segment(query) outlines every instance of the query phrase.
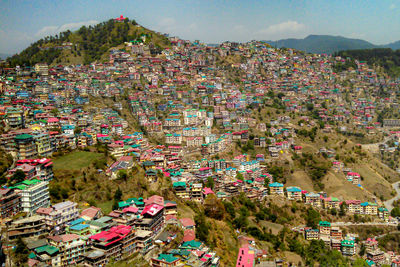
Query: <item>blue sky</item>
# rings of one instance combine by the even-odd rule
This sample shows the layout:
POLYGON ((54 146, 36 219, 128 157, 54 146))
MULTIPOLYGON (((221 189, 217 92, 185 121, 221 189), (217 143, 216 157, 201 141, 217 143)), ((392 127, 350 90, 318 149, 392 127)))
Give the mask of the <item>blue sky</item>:
POLYGON ((374 1, 364 0, 325 0, 268 0, 161 0, 157 1, 147 0, 128 0, 110 1, 98 0, 94 1, 80 0, 61 1, 57 0, 0 0, 0 53, 15 53, 20 51, 31 43, 47 35, 51 35, 68 29, 75 30, 83 25, 94 24, 122 15, 134 19, 140 24, 150 29, 163 32, 186 39, 193 40, 197 39, 209 43, 216 43, 228 40, 236 41, 263 40, 275 40, 285 38, 303 38, 310 34, 320 34, 339 35, 347 37, 364 39, 376 44, 383 44, 400 40, 400 0, 378 0, 374 1))

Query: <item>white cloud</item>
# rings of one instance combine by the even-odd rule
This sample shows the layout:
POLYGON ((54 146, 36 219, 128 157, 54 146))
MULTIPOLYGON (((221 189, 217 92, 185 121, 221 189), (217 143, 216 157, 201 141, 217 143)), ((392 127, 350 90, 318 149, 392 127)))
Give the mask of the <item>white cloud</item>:
POLYGON ((98 21, 94 20, 90 20, 88 21, 76 22, 64 24, 60 26, 46 26, 39 30, 35 35, 37 37, 42 37, 52 35, 69 30, 74 30, 78 29, 83 26, 93 25, 99 23, 98 21))
POLYGON ((396 5, 395 4, 391 4, 389 8, 390 10, 394 10, 396 7, 396 5))
POLYGON ((286 34, 289 33, 295 33, 302 32, 306 29, 305 25, 296 21, 289 21, 291 20, 277 24, 271 25, 264 29, 262 29, 257 32, 259 35, 272 36, 284 33, 286 34))

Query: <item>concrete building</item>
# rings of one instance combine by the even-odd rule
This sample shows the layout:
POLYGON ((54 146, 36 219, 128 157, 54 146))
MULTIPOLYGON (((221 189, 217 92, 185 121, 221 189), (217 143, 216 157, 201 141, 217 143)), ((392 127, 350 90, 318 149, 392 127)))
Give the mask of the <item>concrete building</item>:
POLYGON ((48 185, 48 181, 41 181, 37 179, 31 180, 26 180, 20 183, 13 187, 20 196, 21 198, 21 207, 22 211, 32 214, 40 207, 47 207, 50 205, 50 201, 48 185))

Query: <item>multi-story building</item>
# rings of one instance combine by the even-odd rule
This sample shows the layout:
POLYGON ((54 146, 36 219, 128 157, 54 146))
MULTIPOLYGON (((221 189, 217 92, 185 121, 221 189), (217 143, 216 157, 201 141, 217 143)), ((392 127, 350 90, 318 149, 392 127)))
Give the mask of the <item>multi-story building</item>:
POLYGON ((182 136, 179 134, 174 133, 172 134, 168 134, 164 135, 166 136, 166 143, 169 144, 181 144, 182 142, 182 136))
POLYGON ((48 133, 40 133, 34 135, 35 145, 36 143, 36 148, 38 156, 43 157, 49 156, 53 153, 50 140, 49 135, 48 133))
POLYGON ((202 191, 203 187, 201 183, 195 183, 191 185, 190 192, 190 199, 196 201, 201 201, 203 200, 203 196, 202 191))
POLYGON ((21 202, 21 210, 30 214, 34 213, 38 208, 43 207, 47 207, 50 205, 50 201, 48 185, 48 181, 41 181, 37 179, 31 180, 26 180, 17 185, 13 187, 20 196, 21 202))
POLYGON ((302 197, 302 191, 299 187, 291 186, 286 188, 287 197, 289 200, 300 201, 301 201, 302 197))
POLYGON ((319 233, 318 229, 306 229, 304 233, 305 233, 305 239, 308 240, 318 240, 319 238, 319 233))
POLYGON ((10 221, 11 222, 7 223, 8 227, 8 236, 10 240, 16 239, 20 237, 25 238, 37 236, 46 233, 46 228, 45 226, 44 217, 38 215, 34 215, 34 216, 27 217, 22 219, 10 221))
POLYGON ((176 194, 179 198, 185 199, 189 199, 190 197, 189 193, 187 189, 186 183, 184 182, 174 182, 173 184, 173 188, 176 194))
POLYGON ((342 239, 342 232, 340 228, 338 227, 331 227, 330 233, 331 239, 343 240, 342 239))
POLYGON ((370 215, 377 215, 378 211, 378 207, 376 203, 364 202, 360 204, 362 209, 361 214, 370 215))
POLYGON ((19 212, 21 208, 20 201, 20 196, 16 193, 14 189, 10 188, 6 188, 8 189, 0 189, 0 217, 3 218, 11 217, 19 212))
POLYGON ((356 251, 355 244, 353 240, 343 240, 341 243, 341 250, 343 255, 348 256, 352 256, 354 255, 356 251))
POLYGON ((351 214, 361 214, 362 212, 361 201, 359 200, 346 200, 345 202, 347 207, 347 211, 351 214))
MULTIPOLYGON (((98 262, 101 255, 101 261, 106 263, 112 258, 115 260, 120 260, 123 254, 127 256, 131 255, 136 251, 135 238, 135 232, 131 226, 125 225, 117 225, 106 231, 103 231, 97 234, 93 235, 89 238, 92 242, 94 251, 98 251, 95 254, 98 262)), ((85 256, 85 266, 93 266, 93 250, 88 254, 92 254, 92 257, 85 256)))
POLYGON ((77 203, 69 201, 59 203, 55 204, 47 208, 40 208, 35 212, 39 215, 43 216, 45 219, 45 223, 49 230, 58 229, 63 229, 67 223, 72 221, 78 218, 79 214, 77 207, 77 203))
POLYGON ((29 134, 22 134, 16 136, 15 139, 17 154, 18 158, 20 159, 24 159, 33 158, 37 156, 36 145, 33 136, 29 134))
POLYGON ((390 220, 389 219, 389 214, 388 210, 384 207, 379 207, 378 210, 378 217, 383 220, 386 221, 390 220))
POLYGON ((36 73, 40 75, 48 75, 48 64, 46 63, 39 63, 35 64, 34 68, 36 73))
POLYGON ((27 165, 35 167, 36 173, 35 172, 35 177, 43 181, 50 181, 52 180, 54 176, 53 169, 53 163, 51 159, 45 158, 41 158, 43 159, 29 159, 19 160, 16 162, 16 166, 27 165))
POLYGON ((378 249, 375 250, 367 252, 367 259, 372 261, 379 266, 383 263, 385 259, 384 254, 384 252, 378 249))
POLYGON ((61 260, 60 266, 70 266, 78 264, 83 261, 83 256, 87 250, 88 246, 87 245, 87 241, 82 239, 79 235, 73 234, 66 234, 62 235, 49 236, 47 237, 49 244, 59 249, 61 260))
POLYGON ((153 258, 151 259, 152 267, 169 267, 180 266, 181 262, 179 258, 174 256, 171 254, 159 254, 157 258, 153 258))
POLYGON ((331 223, 326 221, 320 221, 319 224, 319 229, 320 237, 324 236, 326 237, 330 237, 331 231, 331 223))
POLYGON ((319 194, 310 192, 312 193, 308 193, 304 194, 305 202, 305 203, 310 205, 316 208, 321 208, 321 199, 319 194))
POLYGON ((146 205, 145 207, 141 213, 141 217, 134 222, 134 224, 137 229, 151 231, 153 234, 153 236, 159 233, 162 228, 164 224, 164 208, 162 205, 156 204, 146 205))
POLYGON ((284 194, 283 188, 283 184, 282 183, 274 182, 275 183, 270 183, 269 186, 270 191, 270 195, 279 195, 283 196, 284 194))
POLYGON ((338 198, 334 197, 327 197, 329 198, 324 198, 322 199, 324 208, 325 209, 329 210, 334 209, 338 210, 340 207, 340 202, 338 198))
POLYGON ((11 108, 7 108, 7 119, 8 125, 12 128, 24 128, 25 126, 25 117, 24 112, 22 109, 18 108, 10 107, 11 108))

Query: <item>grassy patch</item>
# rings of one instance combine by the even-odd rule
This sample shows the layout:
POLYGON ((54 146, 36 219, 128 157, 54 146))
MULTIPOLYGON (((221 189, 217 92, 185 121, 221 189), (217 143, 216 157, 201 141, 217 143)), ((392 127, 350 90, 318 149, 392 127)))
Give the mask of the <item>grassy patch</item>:
POLYGON ((103 157, 103 155, 98 153, 83 151, 75 151, 73 152, 68 154, 60 157, 54 160, 54 170, 79 170, 87 167, 96 160, 102 157, 103 157))
POLYGON ((107 214, 111 212, 112 210, 113 200, 109 200, 111 201, 100 202, 95 205, 100 208, 101 208, 102 212, 104 213, 102 214, 107 214))

